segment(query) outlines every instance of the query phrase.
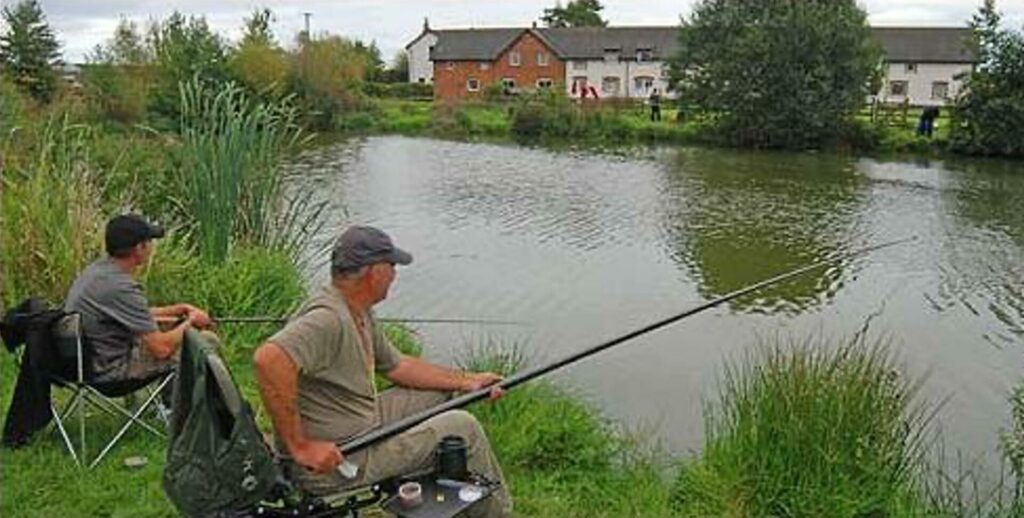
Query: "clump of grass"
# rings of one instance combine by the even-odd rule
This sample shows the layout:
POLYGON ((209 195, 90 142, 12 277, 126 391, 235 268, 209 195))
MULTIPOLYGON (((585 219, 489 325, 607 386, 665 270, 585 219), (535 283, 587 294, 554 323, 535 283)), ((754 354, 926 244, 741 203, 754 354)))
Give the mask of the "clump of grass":
POLYGON ((52 116, 42 128, 33 153, 23 167, 1 169, 0 176, 0 276, 3 302, 7 305, 29 295, 40 296, 53 303, 59 303, 78 271, 102 250, 101 231, 105 218, 102 207, 100 176, 91 167, 89 148, 90 128, 72 123, 66 116, 52 116))
POLYGON ((258 103, 249 98, 239 86, 230 84, 218 89, 194 80, 181 86, 181 133, 184 143, 182 151, 183 161, 180 180, 184 196, 184 220, 191 221, 200 254, 208 260, 220 261, 227 257, 230 246, 235 243, 284 251, 296 259, 303 244, 317 230, 324 204, 314 203, 312 189, 286 189, 284 173, 279 160, 304 142, 303 132, 295 125, 296 111, 286 103, 258 103))
POLYGON ((759 348, 757 353, 726 368, 718 402, 706 412, 706 445, 700 457, 683 465, 673 494, 680 514, 687 516, 917 516, 927 507, 919 493, 928 424, 933 414, 929 406, 915 400, 923 382, 902 375, 884 344, 867 345, 861 336, 837 347, 807 341, 786 346, 776 344, 759 348))
MULTIPOLYGON (((583 395, 543 380, 537 380, 513 389, 498 402, 475 405, 469 409, 481 420, 500 461, 515 500, 516 511, 523 516, 552 517, 579 516, 670 516, 669 486, 661 477, 665 466, 660 452, 644 449, 641 442, 618 428, 598 412, 583 395)), ((476 371, 488 370, 509 376, 525 367, 528 359, 521 346, 487 343, 466 352, 459 362, 461 368, 476 371)))

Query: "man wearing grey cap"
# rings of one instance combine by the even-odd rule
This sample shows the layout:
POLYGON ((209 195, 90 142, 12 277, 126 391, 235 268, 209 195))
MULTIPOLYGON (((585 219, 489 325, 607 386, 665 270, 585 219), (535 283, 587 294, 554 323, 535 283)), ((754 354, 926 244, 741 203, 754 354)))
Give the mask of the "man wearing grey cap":
MULTIPOLYGON (((361 433, 441 403, 455 391, 470 392, 489 386, 502 379, 497 374, 459 372, 399 353, 375 323, 372 307, 385 299, 396 274, 395 265, 410 265, 413 256, 395 246, 385 232, 369 226, 352 226, 341 235, 332 252, 331 281, 299 309, 286 326, 256 351, 254 357, 261 395, 273 423, 279 448, 294 481, 311 494, 324 495, 433 467, 434 451, 444 435, 459 435, 467 441, 468 469, 502 484, 493 497, 475 507, 476 516, 505 516, 511 513, 511 501, 499 466, 479 422, 469 413, 459 410, 443 413, 392 438, 343 458, 337 445, 361 433), (398 386, 378 394, 374 382, 374 374, 378 372, 398 386), (355 477, 347 478, 336 470, 343 462, 357 466, 355 477)), ((492 390, 492 398, 500 397, 501 390, 492 390)))
POLYGON ((203 329, 212 325, 209 316, 197 307, 184 303, 161 307, 150 307, 140 285, 132 276, 148 261, 154 247, 153 240, 164 236, 164 229, 135 214, 124 214, 109 219, 105 231, 105 247, 108 255, 89 265, 74 282, 65 301, 64 310, 81 314, 83 337, 91 348, 91 377, 93 382, 105 382, 149 379, 174 368, 184 332, 191 325, 203 329), (169 330, 160 331, 155 319, 178 318, 182 321, 169 330))

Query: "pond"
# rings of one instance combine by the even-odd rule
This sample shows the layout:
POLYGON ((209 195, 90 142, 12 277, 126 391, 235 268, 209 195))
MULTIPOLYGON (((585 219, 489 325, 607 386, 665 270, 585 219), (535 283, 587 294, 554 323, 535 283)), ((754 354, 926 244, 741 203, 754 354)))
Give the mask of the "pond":
MULTIPOLYGON (((402 269, 389 297, 378 309, 382 316, 511 320, 523 325, 418 325, 429 358, 448 363, 471 347, 486 343, 519 344, 537 363, 594 345, 774 274, 889 240, 918 236, 916 241, 849 260, 688 319, 560 371, 554 378, 575 388, 629 429, 643 431, 672 451, 683 452, 702 446, 704 402, 712 399, 723 367, 767 340, 847 339, 866 326, 871 337, 887 341, 911 374, 927 378, 922 398, 942 405, 939 418, 947 445, 975 458, 991 457, 1009 414, 1008 393, 1024 371, 1024 163, 975 160, 886 160, 827 154, 764 153, 692 148, 665 148, 622 153, 569 151, 403 137, 377 137, 347 141, 307 152, 292 165, 332 205, 324 241, 352 222, 385 228, 416 260, 402 269)), ((318 255, 317 281, 325 279, 326 258, 318 255)))

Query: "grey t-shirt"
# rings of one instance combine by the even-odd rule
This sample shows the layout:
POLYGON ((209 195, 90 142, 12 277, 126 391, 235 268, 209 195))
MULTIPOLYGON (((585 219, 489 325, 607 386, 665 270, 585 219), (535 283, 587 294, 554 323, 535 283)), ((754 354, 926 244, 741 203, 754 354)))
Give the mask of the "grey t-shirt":
POLYGON ((374 372, 386 373, 396 367, 401 359, 401 354, 387 339, 370 314, 370 333, 361 340, 343 297, 334 286, 326 285, 320 294, 307 301, 292 320, 269 340, 282 348, 299 368, 298 409, 305 433, 311 439, 339 442, 380 424, 374 380, 374 372))
POLYGON ((93 367, 96 381, 108 381, 128 378, 128 367, 132 348, 136 346, 140 335, 158 330, 140 285, 114 262, 112 258, 106 257, 91 264, 81 273, 72 285, 64 305, 65 311, 81 313, 83 334, 93 351, 93 367))

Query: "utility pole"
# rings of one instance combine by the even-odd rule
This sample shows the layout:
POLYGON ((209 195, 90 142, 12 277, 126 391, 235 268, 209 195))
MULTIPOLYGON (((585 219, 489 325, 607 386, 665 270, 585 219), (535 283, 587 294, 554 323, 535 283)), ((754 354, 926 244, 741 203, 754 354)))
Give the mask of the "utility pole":
POLYGON ((304 12, 303 14, 305 22, 305 33, 307 42, 312 40, 310 30, 310 19, 313 13, 309 12, 304 12))

